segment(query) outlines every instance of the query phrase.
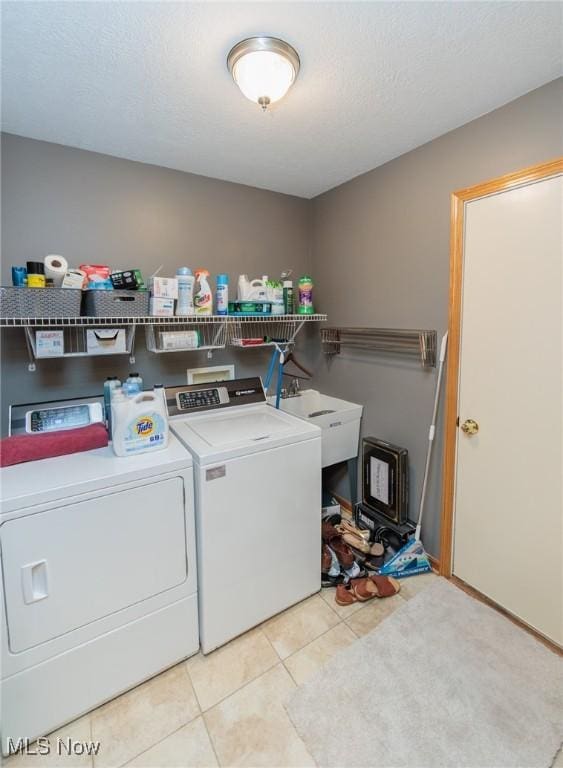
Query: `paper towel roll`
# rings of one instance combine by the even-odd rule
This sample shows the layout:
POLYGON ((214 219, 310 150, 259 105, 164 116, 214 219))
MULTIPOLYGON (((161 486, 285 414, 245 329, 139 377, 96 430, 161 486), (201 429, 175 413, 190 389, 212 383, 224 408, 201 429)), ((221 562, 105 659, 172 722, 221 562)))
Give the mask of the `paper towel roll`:
POLYGON ((68 263, 64 257, 59 255, 47 255, 44 260, 45 266, 45 277, 52 280, 55 287, 60 287, 68 268, 68 263))

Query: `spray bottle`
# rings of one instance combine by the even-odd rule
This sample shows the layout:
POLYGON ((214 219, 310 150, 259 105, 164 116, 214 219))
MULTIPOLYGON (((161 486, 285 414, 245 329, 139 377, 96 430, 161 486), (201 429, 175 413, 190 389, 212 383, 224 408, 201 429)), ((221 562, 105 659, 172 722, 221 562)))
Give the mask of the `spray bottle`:
POLYGON ((195 315, 212 315, 213 305, 213 299, 211 289, 208 281, 209 275, 208 270, 200 268, 195 271, 195 275, 197 283, 197 290, 194 297, 195 315))
POLYGON ((229 280, 228 275, 224 274, 217 275, 216 302, 216 311, 217 315, 228 315, 228 288, 229 280))

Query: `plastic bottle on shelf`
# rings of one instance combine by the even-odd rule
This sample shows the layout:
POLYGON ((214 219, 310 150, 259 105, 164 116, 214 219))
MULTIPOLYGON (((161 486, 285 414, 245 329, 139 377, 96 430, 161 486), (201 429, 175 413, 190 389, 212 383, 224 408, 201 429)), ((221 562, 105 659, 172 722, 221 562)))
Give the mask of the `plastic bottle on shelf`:
POLYGON ((284 310, 285 314, 294 314, 294 299, 293 280, 284 280, 283 283, 283 292, 284 310))
POLYGON ((298 308, 297 310, 298 314, 314 314, 313 299, 313 281, 311 277, 307 275, 303 275, 298 282, 298 308))
POLYGON ((213 299, 211 289, 208 281, 209 273, 207 269, 196 269, 195 274, 196 280, 198 284, 194 299, 195 315, 212 315, 213 309, 213 299))
POLYGON ((216 299, 216 311, 217 315, 228 315, 228 289, 229 279, 227 274, 220 274, 217 276, 216 299))
POLYGON ((194 306, 194 287, 195 279, 191 270, 187 267, 179 267, 176 274, 178 285, 178 296, 175 315, 180 316, 186 316, 193 315, 195 311, 194 306))

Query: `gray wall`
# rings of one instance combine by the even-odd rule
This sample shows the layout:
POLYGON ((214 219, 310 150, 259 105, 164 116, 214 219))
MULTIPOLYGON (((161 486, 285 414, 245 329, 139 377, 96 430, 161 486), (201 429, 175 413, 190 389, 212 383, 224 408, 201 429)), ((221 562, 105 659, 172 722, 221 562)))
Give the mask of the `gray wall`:
MULTIPOLYGON (((179 265, 207 267, 213 276, 220 272, 229 272, 233 291, 239 271, 255 277, 263 274, 278 275, 283 268, 293 267, 298 274, 310 270, 311 203, 307 200, 48 143, 5 134, 2 138, 2 285, 11 285, 11 265, 42 258, 49 253, 63 254, 70 264, 102 263, 117 267, 140 267, 146 277, 163 263, 162 275, 173 275, 179 265)), ((86 395, 98 392, 106 375, 126 376, 131 366, 125 357, 40 361, 36 373, 28 373, 23 331, 3 331, 2 372, 2 422, 5 435, 8 404, 86 395)), ((218 364, 226 360, 235 362, 238 376, 263 373, 268 364, 268 352, 253 350, 216 352, 210 362, 204 352, 158 355, 145 352, 143 333, 137 342, 136 366, 147 382, 180 383, 186 380, 185 368, 218 364)))
MULTIPOLYGON (((447 326, 450 192, 561 154, 562 80, 543 87, 479 119, 317 198, 314 202, 5 134, 2 138, 2 284, 10 284, 10 265, 60 252, 72 263, 100 262, 118 266, 138 266, 147 274, 162 262, 170 275, 178 265, 205 266, 213 273, 228 271, 233 282, 239 272, 276 274, 289 265, 298 273, 311 270, 316 283, 315 300, 318 309, 329 314, 330 324, 436 329, 441 336, 447 326)), ((411 457, 411 511, 416 513, 436 374, 411 363, 360 352, 346 352, 329 362, 321 354, 314 329, 303 343, 307 362, 315 368, 315 385, 326 392, 365 404, 363 434, 379 436, 409 448, 411 457)), ((29 373, 21 332, 3 332, 2 375, 2 414, 4 426, 8 403, 96 393, 107 374, 125 375, 130 367, 125 358, 41 362, 36 373, 29 373)), ((259 350, 217 353, 210 362, 203 353, 151 355, 138 340, 136 366, 149 382, 184 382, 186 368, 235 360, 238 375, 264 373, 268 356, 259 350)), ((431 553, 438 554, 439 534, 441 440, 437 440, 423 537, 431 553)))
MULTIPOLYGON (((563 80, 554 82, 343 185, 315 199, 313 215, 313 272, 316 282, 316 300, 320 311, 328 313, 331 325, 437 329, 440 338, 446 329, 448 308, 450 192, 563 154, 562 137, 563 117, 562 108, 563 80)), ((315 385, 325 392, 365 404, 363 431, 409 448, 411 463, 411 515, 417 512, 436 371, 427 372, 414 364, 355 350, 343 353, 329 362, 317 355, 315 385)), ((423 535, 427 548, 436 555, 439 550, 441 440, 436 442, 423 535)))

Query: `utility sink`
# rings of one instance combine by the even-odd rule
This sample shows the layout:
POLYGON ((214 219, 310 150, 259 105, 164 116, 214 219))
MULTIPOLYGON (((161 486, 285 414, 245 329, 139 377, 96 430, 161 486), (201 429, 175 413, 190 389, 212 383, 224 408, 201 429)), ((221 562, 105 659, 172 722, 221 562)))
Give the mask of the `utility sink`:
MULTIPOLYGON (((363 409, 362 405, 350 402, 323 394, 316 390, 311 389, 301 391, 299 395, 280 399, 280 409, 297 417, 315 424, 322 429, 321 445, 322 449, 322 466, 326 467, 336 463, 357 457, 358 451, 360 424, 363 409)), ((275 397, 269 397, 269 403, 275 406, 275 397)))

